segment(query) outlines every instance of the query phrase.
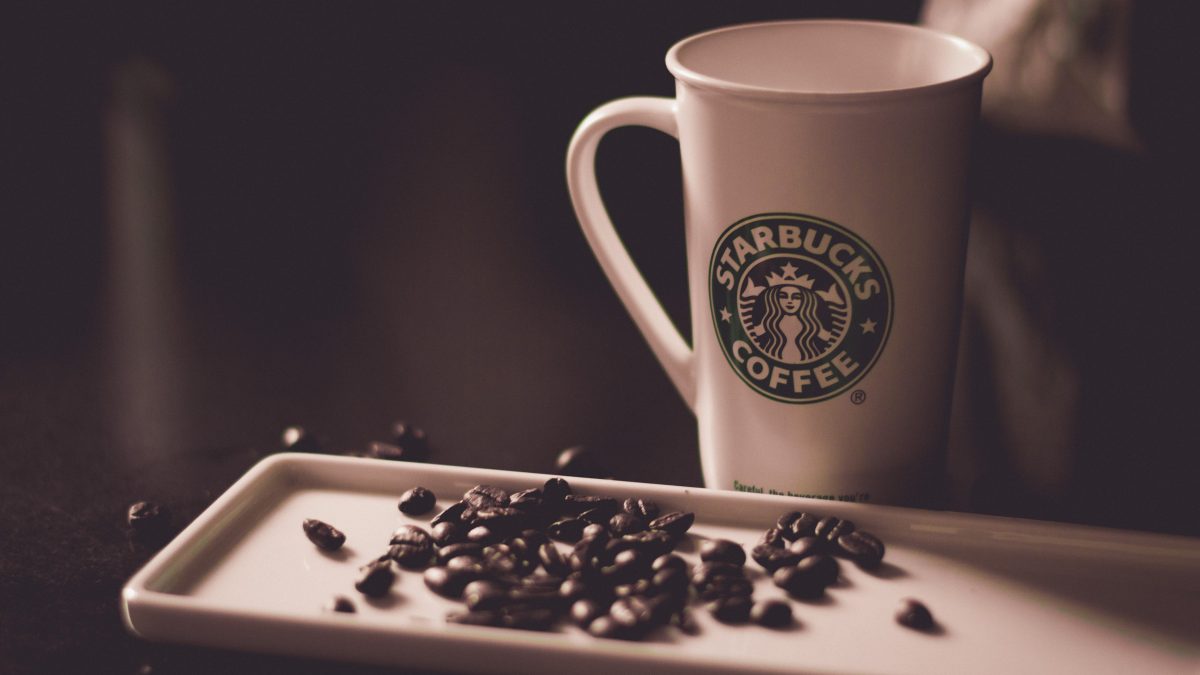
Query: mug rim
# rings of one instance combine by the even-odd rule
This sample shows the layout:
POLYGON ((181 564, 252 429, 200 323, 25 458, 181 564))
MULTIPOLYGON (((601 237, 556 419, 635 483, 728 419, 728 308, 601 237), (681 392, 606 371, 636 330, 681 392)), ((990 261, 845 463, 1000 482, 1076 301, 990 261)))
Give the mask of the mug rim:
POLYGON ((665 58, 667 69, 678 81, 699 88, 742 97, 803 102, 864 102, 906 98, 926 95, 960 87, 981 81, 993 68, 993 58, 987 50, 968 40, 946 32, 912 24, 883 21, 843 19, 801 19, 795 20, 754 22, 722 27, 694 34, 675 43, 668 51, 665 58), (920 85, 828 92, 770 87, 746 83, 704 74, 684 65, 679 58, 682 49, 718 34, 751 30, 769 26, 850 26, 880 30, 906 32, 941 41, 975 58, 979 64, 962 75, 920 85))

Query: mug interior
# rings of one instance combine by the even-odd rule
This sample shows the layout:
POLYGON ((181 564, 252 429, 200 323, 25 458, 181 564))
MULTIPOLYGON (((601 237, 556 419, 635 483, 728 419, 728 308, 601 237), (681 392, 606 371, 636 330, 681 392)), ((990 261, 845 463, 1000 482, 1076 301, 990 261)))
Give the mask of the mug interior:
POLYGON ((991 56, 983 49, 956 36, 905 24, 862 21, 790 21, 733 26, 695 35, 676 44, 667 54, 667 67, 676 78, 693 85, 743 94, 792 97, 839 98, 913 92, 983 78, 991 67, 991 56))

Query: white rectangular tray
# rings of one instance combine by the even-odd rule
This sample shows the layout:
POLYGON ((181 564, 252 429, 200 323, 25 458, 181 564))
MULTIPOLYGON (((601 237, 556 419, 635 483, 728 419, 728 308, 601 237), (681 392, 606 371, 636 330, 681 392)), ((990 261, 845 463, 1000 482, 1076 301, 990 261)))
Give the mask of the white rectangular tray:
MULTIPOLYGON (((850 519, 887 542, 885 565, 874 574, 843 563, 843 580, 820 602, 791 601, 799 625, 788 630, 722 625, 696 607, 702 633, 692 638, 666 627, 639 644, 596 639, 571 625, 546 634, 445 623, 445 614, 463 607, 429 593, 419 572, 403 572, 388 599, 367 603, 352 587, 359 566, 385 552, 391 531, 404 522, 426 526, 433 513, 414 519, 397 511, 397 496, 418 484, 435 491, 442 509, 479 482, 513 490, 542 485, 546 475, 352 458, 281 453, 258 463, 131 579, 122 591, 126 626, 145 639, 285 654, 471 672, 679 672, 1014 673, 1200 673, 1200 540, 1043 522, 603 480, 568 479, 577 493, 651 497, 666 510, 695 511, 692 544, 680 546, 684 557, 696 562, 695 539, 706 536, 730 538, 750 548, 783 511, 803 510, 850 519), (895 607, 908 596, 927 604, 943 628, 937 635, 914 632, 893 622, 895 607), (305 538, 300 525, 305 518, 319 518, 345 531, 348 542, 338 554, 322 553, 305 538), (359 606, 356 615, 327 612, 322 607, 334 595, 347 595, 359 606)), ((752 561, 756 598, 785 597, 752 561)))

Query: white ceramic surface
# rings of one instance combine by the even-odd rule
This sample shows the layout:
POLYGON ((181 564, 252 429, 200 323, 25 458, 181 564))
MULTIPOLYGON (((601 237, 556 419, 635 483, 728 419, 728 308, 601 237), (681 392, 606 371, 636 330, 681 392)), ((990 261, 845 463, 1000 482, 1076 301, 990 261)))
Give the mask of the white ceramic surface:
MULTIPOLYGON (((1200 667, 1200 540, 1019 520, 612 481, 569 479, 578 493, 649 496, 666 508, 697 512, 691 543, 704 536, 729 538, 749 546, 781 512, 796 509, 848 518, 887 541, 886 565, 875 575, 843 563, 843 579, 821 603, 792 602, 799 625, 789 630, 726 626, 697 611, 703 634, 692 638, 664 628, 643 644, 598 640, 571 626, 546 634, 444 623, 445 613, 462 606, 431 594, 415 571, 404 573, 387 599, 368 603, 352 588, 357 567, 386 550, 391 530, 403 523, 426 524, 431 516, 409 518, 396 509, 398 495, 417 484, 433 489, 444 507, 476 483, 489 483, 513 490, 542 484, 544 475, 353 458, 284 454, 265 459, 234 485, 128 582, 121 597, 127 627, 145 639, 462 672, 573 673, 649 672, 1024 673, 1196 673, 1200 667), (918 597, 931 608, 944 630, 929 636, 900 627, 891 617, 904 597, 918 597), (331 522, 347 533, 347 544, 339 554, 322 553, 302 534, 301 521, 311 516, 331 522), (321 609, 337 593, 353 598, 360 611, 350 616, 321 609)), ((751 561, 757 598, 784 597, 751 561)), ((684 547, 684 556, 694 562, 695 552, 684 547)))
POLYGON ((970 140, 990 59, 986 51, 952 36, 908 25, 849 21, 798 21, 738 26, 693 36, 670 49, 666 64, 677 80, 676 98, 629 97, 599 107, 582 122, 568 150, 568 184, 580 224, 610 281, 697 419, 705 485, 725 489, 751 486, 784 494, 825 495, 885 503, 920 503, 944 440, 958 330, 967 218, 966 182, 970 140), (680 143, 693 351, 680 336, 627 255, 605 211, 594 175, 594 153, 605 132, 626 125, 644 125, 676 137, 680 143), (817 315, 806 318, 792 306, 786 324, 768 317, 766 284, 785 286, 786 262, 796 264, 792 291, 810 298, 817 315), (754 219, 767 213, 815 235, 802 246, 786 245, 777 218, 754 219), (761 336, 778 329, 775 343, 761 336), (761 277, 747 286, 752 269, 761 277))

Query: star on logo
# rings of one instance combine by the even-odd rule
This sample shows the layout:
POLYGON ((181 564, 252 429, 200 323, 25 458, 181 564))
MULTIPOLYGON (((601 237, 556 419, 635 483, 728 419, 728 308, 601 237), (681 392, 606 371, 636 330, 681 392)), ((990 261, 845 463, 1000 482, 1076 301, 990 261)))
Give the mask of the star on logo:
POLYGON ((798 268, 789 262, 781 266, 780 268, 783 272, 785 277, 795 278, 796 273, 798 270, 798 268))
POLYGON ((720 309, 720 316, 722 321, 729 322, 731 319, 731 313, 725 308, 720 309))
POLYGON ((859 324, 861 328, 863 333, 875 333, 876 323, 872 319, 867 319, 859 324))

